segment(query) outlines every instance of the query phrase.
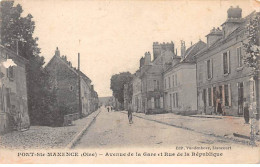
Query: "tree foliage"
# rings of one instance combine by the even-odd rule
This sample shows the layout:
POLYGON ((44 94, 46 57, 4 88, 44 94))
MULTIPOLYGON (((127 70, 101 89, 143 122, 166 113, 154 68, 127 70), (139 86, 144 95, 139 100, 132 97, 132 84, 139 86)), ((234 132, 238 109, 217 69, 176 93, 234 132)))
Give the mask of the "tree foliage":
POLYGON ((247 66, 252 68, 254 73, 254 75, 256 75, 260 68, 258 61, 260 54, 259 40, 260 36, 259 37, 260 29, 260 17, 258 14, 251 19, 250 20, 248 25, 247 26, 248 37, 248 41, 244 43, 243 44, 245 48, 246 54, 244 57, 244 62, 247 66))
POLYGON ((37 42, 38 38, 33 36, 35 28, 35 23, 31 14, 23 17, 22 15, 23 11, 22 6, 18 4, 15 6, 13 1, 1 1, 2 21, 1 38, 2 36, 2 45, 16 52, 18 47, 18 55, 25 58, 30 62, 26 65, 27 81, 27 86, 28 104, 29 114, 30 120, 32 125, 53 125, 56 113, 51 111, 57 111, 56 107, 55 109, 56 103, 55 90, 50 90, 50 82, 48 73, 43 69, 44 61, 44 57, 40 56, 40 49, 37 42))
POLYGON ((113 92, 113 96, 122 104, 124 101, 124 86, 125 84, 129 84, 131 82, 132 78, 133 78, 131 73, 129 72, 122 72, 118 74, 116 74, 111 77, 110 88, 113 92))

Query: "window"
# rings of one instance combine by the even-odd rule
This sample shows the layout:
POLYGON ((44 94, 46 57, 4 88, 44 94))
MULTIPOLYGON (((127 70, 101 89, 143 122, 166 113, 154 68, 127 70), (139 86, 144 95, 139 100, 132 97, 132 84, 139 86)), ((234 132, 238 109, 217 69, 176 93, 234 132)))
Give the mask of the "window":
POLYGON ((224 53, 223 54, 223 73, 225 74, 229 74, 230 72, 230 52, 229 51, 224 53))
POLYGON ((73 86, 70 86, 70 91, 73 91, 73 86))
POLYGON ((223 100, 223 95, 222 86, 219 86, 219 97, 222 102, 223 100))
POLYGON ((7 68, 7 76, 8 78, 13 80, 15 75, 15 73, 14 66, 10 66, 12 67, 7 68))
POLYGON ((163 108, 164 107, 163 104, 163 97, 160 97, 160 107, 163 108))
POLYGON ((175 101, 175 92, 172 96, 173 104, 173 108, 177 107, 176 106, 175 101))
POLYGON ((175 76, 175 86, 177 86, 177 73, 175 76))
POLYGON ((152 96, 151 101, 151 106, 153 110, 155 106, 154 103, 154 98, 152 96))
POLYGON ((172 78, 173 88, 175 85, 175 79, 173 74, 172 78))
POLYGON ((154 90, 159 90, 159 81, 155 80, 153 82, 154 86, 153 84, 154 87, 154 90))
POLYGON ((175 93, 176 98, 175 96, 176 103, 175 101, 176 104, 176 107, 180 106, 178 104, 178 93, 175 93))
POLYGON ((170 94, 170 109, 172 109, 172 94, 170 94))
POLYGON ((167 81, 165 77, 165 79, 164 86, 166 90, 166 81, 167 81))
POLYGON ((211 106, 212 106, 212 93, 211 88, 208 88, 208 105, 211 106))
POLYGON ((238 46, 237 50, 236 54, 237 52, 238 63, 238 67, 242 67, 243 65, 243 59, 241 51, 241 47, 239 47, 238 46))
POLYGON ((224 102, 225 106, 231 106, 231 95, 230 88, 230 84, 226 85, 224 85, 224 95, 225 101, 224 102))
POLYGON ((171 88, 171 79, 172 78, 168 77, 168 87, 171 88))
POLYGON ((154 86, 153 84, 154 88, 155 91, 157 87, 157 81, 155 79, 153 82, 154 86))
POLYGON ((207 69, 207 78, 210 79, 213 77, 213 63, 211 59, 206 61, 207 69))
POLYGON ((160 108, 160 98, 155 98, 155 108, 160 108))
POLYGON ((178 106, 178 93, 173 93, 172 96, 173 104, 173 108, 177 108, 178 106))

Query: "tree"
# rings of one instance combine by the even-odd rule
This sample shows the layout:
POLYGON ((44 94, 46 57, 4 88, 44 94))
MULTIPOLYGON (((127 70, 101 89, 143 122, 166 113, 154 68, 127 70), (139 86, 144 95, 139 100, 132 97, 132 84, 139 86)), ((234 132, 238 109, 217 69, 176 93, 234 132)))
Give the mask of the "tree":
POLYGON ((1 1, 2 22, 1 33, 2 41, 1 39, 2 45, 14 51, 17 51, 19 56, 26 58, 29 62, 26 67, 27 79, 27 84, 28 106, 30 120, 32 125, 45 125, 49 124, 54 121, 49 119, 49 117, 53 119, 51 111, 55 110, 56 101, 55 98, 55 90, 50 90, 50 82, 48 73, 43 70, 44 61, 44 57, 40 56, 40 49, 37 42, 39 38, 33 37, 35 26, 35 22, 32 20, 33 16, 30 14, 22 18, 22 14, 23 10, 20 4, 14 6, 14 1, 1 1))
POLYGON ((121 72, 121 73, 113 75, 111 78, 110 88, 113 92, 113 96, 119 101, 119 103, 123 104, 124 100, 124 86, 125 84, 129 84, 132 79, 133 78, 131 73, 129 72, 121 72))
POLYGON ((244 42, 243 44, 245 48, 246 54, 244 57, 244 61, 245 65, 251 68, 252 68, 253 81, 254 80, 255 81, 256 103, 256 112, 257 128, 258 132, 259 130, 259 102, 259 81, 260 73, 259 75, 260 69, 260 46, 259 48, 260 40, 260 18, 259 14, 257 14, 251 18, 248 25, 247 26, 248 37, 248 41, 244 42))

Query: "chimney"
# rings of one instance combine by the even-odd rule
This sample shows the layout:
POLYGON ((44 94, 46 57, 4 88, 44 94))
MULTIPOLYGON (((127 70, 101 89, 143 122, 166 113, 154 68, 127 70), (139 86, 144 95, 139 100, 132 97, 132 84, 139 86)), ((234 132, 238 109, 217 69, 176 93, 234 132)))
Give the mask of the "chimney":
POLYGON ((161 53, 161 45, 157 42, 153 42, 153 60, 155 60, 161 53))
POLYGON ((221 31, 219 27, 216 29, 214 26, 213 28, 207 36, 206 34, 207 40, 207 46, 209 47, 213 44, 219 39, 222 38, 223 34, 222 29, 221 31))
POLYGON ((242 16, 242 9, 238 6, 235 8, 231 6, 227 11, 227 18, 226 22, 221 25, 223 30, 223 34, 225 38, 236 29, 238 28, 243 21, 242 16))
POLYGON ((58 48, 59 47, 56 47, 55 54, 55 56, 60 56, 60 52, 58 48))
POLYGON ((140 60, 140 69, 144 64, 144 59, 143 56, 140 60))
POLYGON ((185 41, 182 41, 181 39, 181 56, 184 60, 186 50, 185 41))
POLYGON ((144 56, 145 61, 144 59, 144 65, 150 65, 151 61, 151 56, 150 52, 145 52, 145 58, 144 56))

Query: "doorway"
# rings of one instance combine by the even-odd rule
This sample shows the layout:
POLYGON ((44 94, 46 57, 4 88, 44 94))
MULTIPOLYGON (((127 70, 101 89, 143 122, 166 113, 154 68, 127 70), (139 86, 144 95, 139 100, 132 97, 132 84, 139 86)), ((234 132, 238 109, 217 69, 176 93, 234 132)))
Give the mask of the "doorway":
POLYGON ((244 86, 243 82, 239 82, 241 83, 238 83, 238 115, 243 115, 244 101, 244 86))

